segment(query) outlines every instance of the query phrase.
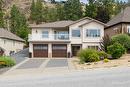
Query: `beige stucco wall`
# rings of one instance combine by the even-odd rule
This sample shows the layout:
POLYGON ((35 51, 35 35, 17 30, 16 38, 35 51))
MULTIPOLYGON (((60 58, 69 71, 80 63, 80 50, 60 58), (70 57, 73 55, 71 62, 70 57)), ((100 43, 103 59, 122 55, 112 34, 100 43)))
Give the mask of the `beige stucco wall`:
POLYGON ((0 38, 0 47, 2 47, 5 51, 5 55, 9 55, 10 51, 12 51, 17 52, 23 49, 24 45, 24 43, 22 42, 12 40, 0 38))
POLYGON ((83 40, 82 42, 83 38, 83 29, 80 27, 79 26, 89 21, 88 19, 81 21, 72 25, 69 27, 70 37, 71 44, 82 44, 83 40), (75 29, 80 29, 81 37, 72 37, 72 30, 75 29))
POLYGON ((104 36, 104 26, 96 22, 92 22, 88 24, 87 24, 82 27, 83 29, 82 28, 83 32, 83 42, 89 42, 87 43, 94 42, 100 42, 101 40, 104 36), (86 30, 89 29, 100 29, 100 37, 86 37, 86 30))

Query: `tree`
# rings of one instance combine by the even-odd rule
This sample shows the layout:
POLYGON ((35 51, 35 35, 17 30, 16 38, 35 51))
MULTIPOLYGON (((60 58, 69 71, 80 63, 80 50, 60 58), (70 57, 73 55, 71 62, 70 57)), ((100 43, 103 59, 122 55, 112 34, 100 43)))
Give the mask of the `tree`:
POLYGON ((10 23, 11 27, 10 25, 11 31, 11 32, 26 40, 27 40, 28 35, 29 31, 29 30, 26 18, 24 15, 25 14, 21 14, 18 8, 14 5, 13 5, 11 9, 11 14, 10 12, 11 18, 10 19, 10 23))
POLYGON ((88 0, 88 4, 86 4, 85 16, 93 18, 95 18, 97 14, 97 7, 95 3, 95 0, 88 0))
POLYGON ((35 19, 37 24, 41 23, 42 21, 43 23, 43 7, 42 0, 37 0, 35 10, 36 16, 35 14, 36 19, 35 19))
POLYGON ((65 14, 64 12, 65 16, 65 19, 68 20, 77 20, 81 18, 82 16, 82 9, 81 4, 79 0, 67 0, 69 1, 65 2, 64 8, 65 14))
POLYGON ((2 8, 3 4, 2 6, 3 2, 3 0, 0 0, 0 27, 2 27, 3 29, 4 25, 4 14, 2 8))
POLYGON ((30 19, 33 23, 36 19, 36 13, 35 2, 36 1, 32 0, 31 9, 30 7, 31 12, 30 15, 30 19))
POLYGON ((45 22, 53 22, 58 20, 58 18, 57 13, 58 15, 57 10, 56 8, 46 8, 48 9, 43 11, 45 12, 45 11, 47 12, 43 14, 45 15, 43 15, 45 20, 47 21, 45 22))
POLYGON ((52 4, 53 3, 57 3, 56 2, 55 0, 50 0, 52 4))
POLYGON ((102 22, 106 23, 110 20, 111 16, 113 13, 113 11, 115 0, 98 0, 96 1, 97 5, 97 14, 96 19, 102 22))
POLYGON ((57 20, 64 20, 64 6, 62 4, 58 4, 56 5, 57 13, 57 20))

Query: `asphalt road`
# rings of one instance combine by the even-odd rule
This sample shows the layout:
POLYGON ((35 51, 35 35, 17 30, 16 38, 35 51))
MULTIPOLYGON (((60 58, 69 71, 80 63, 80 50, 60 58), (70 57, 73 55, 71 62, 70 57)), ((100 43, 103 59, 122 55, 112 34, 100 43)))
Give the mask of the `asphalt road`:
POLYGON ((21 51, 11 56, 16 62, 16 64, 17 64, 23 61, 23 59, 24 61, 26 57, 29 57, 29 49, 27 48, 25 49, 24 49, 21 51))
POLYGON ((41 75, 33 77, 26 77, 28 76, 18 78, 4 79, 0 79, 0 87, 130 87, 130 68, 125 68, 125 67, 123 68, 119 68, 105 69, 89 70, 84 71, 80 71, 70 72, 69 74, 59 75, 51 75, 49 76, 45 75, 41 75))

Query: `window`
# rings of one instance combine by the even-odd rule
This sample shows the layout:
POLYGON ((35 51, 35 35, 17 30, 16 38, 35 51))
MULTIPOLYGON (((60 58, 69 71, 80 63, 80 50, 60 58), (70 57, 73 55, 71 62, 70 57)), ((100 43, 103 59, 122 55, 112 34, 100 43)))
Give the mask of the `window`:
POLYGON ((81 36, 80 31, 80 29, 74 29, 76 30, 72 30, 72 37, 80 37, 81 36))
POLYGON ((100 37, 100 29, 87 29, 86 32, 86 37, 100 37))
POLYGON ((129 27, 128 25, 127 30, 130 35, 130 26, 129 27))
POLYGON ((98 50, 100 48, 97 46, 88 46, 88 49, 93 49, 98 50))
POLYGON ((49 32, 47 31, 43 31, 42 34, 42 38, 49 38, 49 32))
POLYGON ((4 40, 4 44, 6 44, 6 40, 4 40))
POLYGON ((63 39, 64 40, 69 39, 69 32, 67 31, 55 31, 55 39, 63 39))

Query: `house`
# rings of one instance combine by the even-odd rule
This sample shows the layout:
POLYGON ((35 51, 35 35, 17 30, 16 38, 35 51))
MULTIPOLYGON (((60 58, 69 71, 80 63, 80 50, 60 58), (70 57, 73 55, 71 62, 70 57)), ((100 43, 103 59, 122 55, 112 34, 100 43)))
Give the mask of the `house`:
POLYGON ((103 23, 88 17, 86 17, 76 21, 69 21, 71 20, 65 21, 59 21, 48 23, 36 25, 30 25, 30 26, 32 29, 32 31, 30 35, 29 36, 29 51, 31 56, 34 57, 40 57, 44 58, 49 57, 49 58, 66 57, 76 56, 78 51, 81 49, 90 48, 99 49, 100 47, 100 43, 103 36, 104 38, 104 27, 107 26, 103 23))
POLYGON ((107 23, 108 27, 105 28, 105 35, 109 35, 110 37, 113 36, 117 34, 121 34, 130 33, 130 7, 127 7, 120 13, 107 23))
POLYGON ((4 29, 0 28, 0 41, 1 55, 3 50, 5 55, 10 55, 10 53, 14 53, 19 51, 23 49, 24 45, 24 43, 25 41, 19 37, 4 29))

